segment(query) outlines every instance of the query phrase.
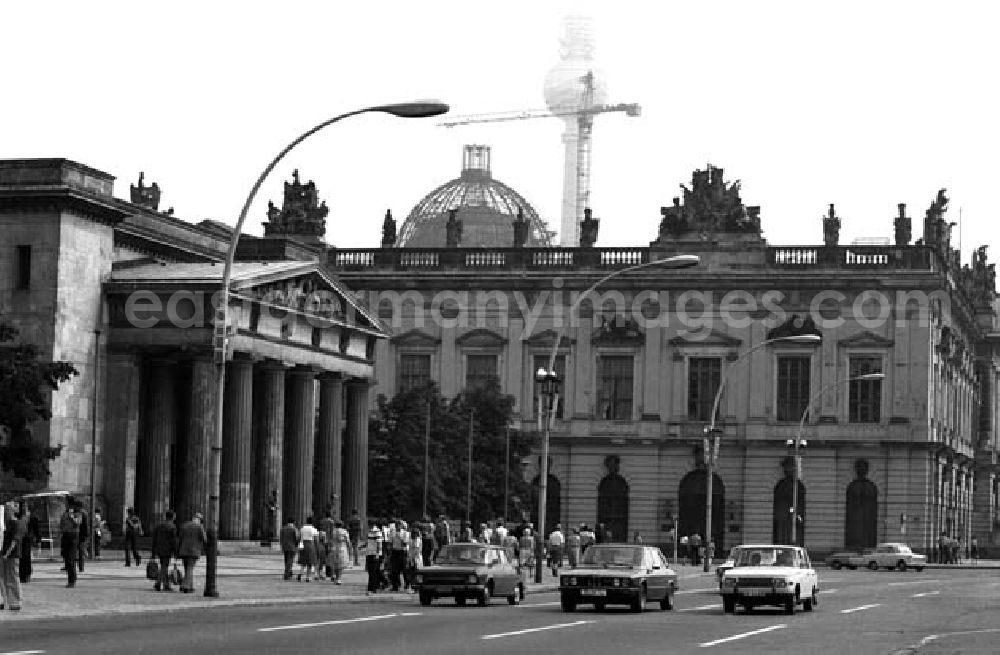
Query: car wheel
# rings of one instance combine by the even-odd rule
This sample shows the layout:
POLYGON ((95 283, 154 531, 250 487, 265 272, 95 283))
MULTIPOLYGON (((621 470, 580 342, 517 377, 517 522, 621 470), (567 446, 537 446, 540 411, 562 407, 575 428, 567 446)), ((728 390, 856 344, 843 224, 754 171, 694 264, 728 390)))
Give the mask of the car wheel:
POLYGON ((789 598, 785 601, 784 608, 785 614, 792 615, 795 611, 796 602, 794 598, 789 598))
POLYGON ((803 602, 803 610, 807 612, 811 612, 818 603, 817 590, 814 588, 810 597, 805 599, 803 602))
POLYGON ((735 603, 734 599, 730 598, 723 598, 723 606, 724 614, 731 614, 735 613, 735 603))
POLYGON ((460 595, 455 597, 456 606, 457 605, 461 607, 466 605, 466 600, 465 596, 460 595))
POLYGON ((901 560, 897 564, 896 568, 901 572, 905 572, 907 570, 907 566, 906 562, 901 560))
POLYGON ((660 602, 660 606, 661 610, 673 610, 673 589, 668 588, 664 596, 660 602))
POLYGON ((522 601, 525 599, 525 588, 523 584, 519 583, 518 586, 518 592, 519 600, 522 601))
POLYGON ((561 607, 564 612, 574 612, 576 609, 576 602, 571 598, 565 595, 561 597, 561 607))
POLYGON ((432 594, 425 592, 421 592, 419 596, 419 601, 422 606, 430 606, 434 598, 432 594))
POLYGON ((752 603, 744 603, 743 605, 745 613, 749 614, 753 613, 754 609, 754 607, 752 603))
POLYGON ((605 609, 605 602, 603 601, 596 601, 594 604, 594 608, 596 612, 603 612, 605 609))
POLYGON ((835 560, 836 561, 831 562, 831 565, 830 565, 833 570, 840 570, 842 566, 840 562, 835 560))
POLYGON ((876 562, 872 561, 868 563, 867 568, 872 571, 876 571, 878 570, 878 566, 876 562))
POLYGON ((491 588, 489 584, 480 593, 477 598, 477 604, 481 607, 485 607, 490 603, 491 595, 491 588))
POLYGON ((915 567, 915 570, 918 572, 922 572, 924 569, 924 567, 915 567))
POLYGON ((848 565, 848 568, 851 570, 856 570, 857 568, 857 566, 852 565, 848 565))
POLYGON ((638 613, 643 611, 647 598, 647 590, 645 585, 641 585, 638 597, 631 604, 630 608, 632 612, 636 612, 638 613))

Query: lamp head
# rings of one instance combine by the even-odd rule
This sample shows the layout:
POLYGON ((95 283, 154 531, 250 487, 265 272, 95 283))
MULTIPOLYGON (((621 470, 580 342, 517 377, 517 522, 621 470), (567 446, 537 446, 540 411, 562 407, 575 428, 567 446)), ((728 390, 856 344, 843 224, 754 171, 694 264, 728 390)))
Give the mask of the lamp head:
POLYGON ((536 372, 535 376, 536 382, 544 382, 547 378, 548 374, 547 370, 543 367, 539 367, 536 372))
POLYGON ((862 375, 855 378, 856 380, 871 381, 877 380, 881 380, 885 378, 885 374, 880 372, 876 373, 871 373, 862 375))
POLYGON ((651 262, 650 265, 662 268, 675 269, 694 267, 700 263, 700 257, 696 255, 676 255, 651 262))
POLYGON ((391 114, 398 117, 409 118, 416 118, 429 117, 443 114, 448 112, 450 108, 448 104, 435 100, 419 100, 413 102, 388 104, 375 107, 372 110, 391 114))
POLYGON ((800 344, 808 345, 811 344, 818 344, 822 342, 822 337, 817 334, 803 334, 801 335, 793 335, 778 337, 771 340, 774 342, 780 342, 800 344))

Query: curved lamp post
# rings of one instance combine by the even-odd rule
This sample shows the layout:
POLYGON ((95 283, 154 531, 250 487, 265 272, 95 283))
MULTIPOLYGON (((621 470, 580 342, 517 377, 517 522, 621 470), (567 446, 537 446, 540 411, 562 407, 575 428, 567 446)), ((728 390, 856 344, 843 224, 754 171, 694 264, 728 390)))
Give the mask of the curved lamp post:
POLYGON ((823 339, 817 334, 805 334, 777 337, 765 340, 750 348, 737 358, 722 377, 714 400, 710 417, 710 424, 706 429, 706 433, 711 437, 711 441, 706 440, 707 444, 705 455, 707 477, 706 484, 705 537, 704 545, 705 553, 703 560, 703 571, 708 572, 710 568, 709 555, 710 547, 713 542, 712 518, 714 462, 717 455, 720 431, 716 427, 717 415, 724 389, 729 376, 739 363, 746 360, 749 355, 766 346, 777 343, 810 344, 818 344, 823 339))
MULTIPOLYGON (((547 537, 545 529, 547 494, 548 458, 550 432, 555 414, 557 414, 559 377, 554 369, 560 343, 566 329, 566 324, 562 323, 555 337, 548 363, 548 369, 539 368, 536 374, 536 380, 543 386, 539 404, 539 421, 543 436, 543 440, 539 481, 538 534, 536 549, 536 562, 535 581, 539 584, 542 580, 542 562, 547 537)), ((608 274, 596 281, 576 298, 570 307, 568 314, 571 318, 582 301, 600 285, 613 278, 634 271, 652 267, 672 269, 688 268, 700 264, 700 257, 693 255, 677 255, 627 267, 608 274)))
POLYGON ((790 439, 786 440, 786 446, 793 447, 794 459, 792 514, 792 545, 798 545, 798 523, 799 519, 798 506, 798 492, 800 460, 799 447, 806 447, 807 443, 802 437, 804 426, 814 404, 826 391, 837 386, 855 381, 868 381, 881 380, 885 378, 885 373, 870 373, 842 380, 838 380, 823 387, 811 397, 802 415, 794 441, 790 439))
POLYGON ((215 428, 210 453, 209 505, 207 515, 207 524, 206 582, 204 596, 217 598, 216 567, 219 515, 219 502, 223 421, 223 407, 225 384, 225 364, 228 357, 228 317, 229 289, 235 255, 240 235, 250 207, 265 179, 288 152, 314 133, 340 120, 364 113, 384 113, 403 118, 417 118, 434 116, 446 113, 450 109, 446 103, 429 100, 373 106, 341 114, 322 122, 299 136, 283 149, 266 167, 253 186, 245 202, 231 236, 225 263, 220 297, 215 316, 215 326, 213 346, 216 370, 215 428))

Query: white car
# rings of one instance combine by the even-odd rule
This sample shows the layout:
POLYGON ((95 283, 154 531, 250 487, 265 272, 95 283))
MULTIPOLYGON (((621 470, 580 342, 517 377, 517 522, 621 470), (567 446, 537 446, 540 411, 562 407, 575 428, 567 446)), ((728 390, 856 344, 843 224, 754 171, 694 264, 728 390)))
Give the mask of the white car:
POLYGON ((812 611, 818 604, 819 581, 805 548, 786 545, 743 545, 733 568, 723 574, 720 590, 723 600, 724 613, 734 613, 737 604, 742 605, 747 612, 760 605, 777 606, 783 608, 787 614, 793 614, 797 605, 801 605, 804 611, 812 611))
POLYGON ((891 542, 878 544, 874 550, 858 558, 852 558, 852 562, 860 566, 865 566, 874 572, 880 568, 895 569, 902 571, 912 568, 919 572, 926 567, 926 556, 914 553, 907 544, 891 542))

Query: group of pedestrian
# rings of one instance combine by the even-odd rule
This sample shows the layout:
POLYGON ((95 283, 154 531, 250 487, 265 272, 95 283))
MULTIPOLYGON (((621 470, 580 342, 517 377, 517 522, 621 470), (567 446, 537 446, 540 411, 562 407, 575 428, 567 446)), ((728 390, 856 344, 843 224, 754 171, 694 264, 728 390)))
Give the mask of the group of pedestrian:
POLYGON ((963 556, 970 558, 974 561, 978 560, 980 554, 979 551, 978 541, 975 536, 971 537, 967 550, 964 546, 962 539, 948 535, 946 531, 941 531, 938 541, 938 559, 939 563, 948 564, 961 564, 963 556))
MULTIPOLYGON (((194 589, 194 572, 197 561, 204 554, 207 543, 207 536, 203 523, 204 518, 202 513, 196 511, 189 521, 183 523, 178 527, 174 510, 167 510, 162 520, 155 527, 152 534, 151 557, 158 561, 154 591, 172 591, 170 570, 171 562, 178 558, 182 561, 184 569, 183 577, 179 585, 181 593, 192 593, 194 589)), ((139 557, 136 551, 135 556, 138 565, 139 557)))
POLYGON ((319 581, 327 579, 338 585, 342 583, 342 573, 350 565, 352 558, 352 548, 350 534, 342 520, 333 518, 329 510, 325 517, 319 522, 320 528, 315 527, 313 515, 307 516, 300 529, 293 519, 289 519, 279 532, 279 542, 284 558, 284 580, 290 580, 294 577, 293 568, 298 557, 299 572, 295 577, 299 581, 309 582, 314 578, 319 581))

